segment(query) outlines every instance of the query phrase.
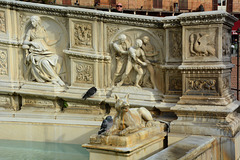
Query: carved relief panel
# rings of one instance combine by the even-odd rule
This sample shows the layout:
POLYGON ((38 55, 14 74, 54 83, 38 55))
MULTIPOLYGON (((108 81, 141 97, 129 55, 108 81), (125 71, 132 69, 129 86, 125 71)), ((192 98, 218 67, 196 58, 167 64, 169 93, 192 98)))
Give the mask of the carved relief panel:
POLYGON ((184 38, 184 54, 183 56, 185 61, 200 61, 204 60, 211 61, 215 61, 219 58, 218 51, 218 30, 220 30, 216 27, 213 27, 209 28, 187 28, 183 40, 184 38))
POLYGON ((73 21, 71 24, 71 37, 72 35, 71 42, 71 47, 74 48, 88 48, 92 49, 93 47, 93 25, 92 23, 84 22, 79 22, 73 21))
POLYGON ((80 83, 87 84, 94 84, 94 65, 93 63, 89 63, 80 61, 75 61, 74 64, 74 68, 75 74, 72 75, 74 75, 73 79, 73 83, 82 84, 80 83))
POLYGON ((170 70, 166 72, 166 94, 170 95, 173 94, 181 94, 182 92, 182 77, 181 73, 173 70, 170 70))
POLYGON ((52 83, 53 85, 57 85, 64 86, 66 79, 65 80, 66 74, 65 56, 62 51, 67 48, 68 42, 68 36, 65 28, 52 17, 42 16, 41 17, 36 15, 32 16, 26 15, 22 13, 19 15, 21 19, 20 26, 23 33, 23 43, 22 47, 25 59, 21 62, 24 62, 24 77, 26 81, 30 81, 42 83, 52 83))
POLYGON ((6 23, 5 12, 1 11, 0 12, 0 32, 4 32, 5 34, 6 30, 6 23))
MULTIPOLYGON (((157 66, 161 64, 162 57, 163 41, 159 39, 163 37, 162 31, 158 33, 159 37, 152 33, 155 31, 151 32, 139 29, 129 29, 118 33, 114 35, 110 41, 109 47, 110 53, 111 58, 112 56, 112 85, 115 85, 119 87, 123 85, 142 87, 153 88, 157 88, 157 82, 156 78, 157 66)), ((115 27, 114 29, 112 26, 111 30, 113 33, 107 33, 109 38, 114 32, 118 32, 119 28, 115 27)), ((107 26, 107 31, 111 28, 107 26)))
POLYGON ((223 29, 222 42, 222 52, 223 56, 231 57, 229 56, 231 56, 231 30, 227 29, 223 29))
POLYGON ((7 60, 8 60, 7 50, 0 49, 0 76, 3 75, 7 75, 8 73, 8 64, 7 60))
POLYGON ((207 78, 202 77, 202 78, 193 77, 191 78, 187 78, 185 82, 186 84, 186 90, 184 94, 187 95, 191 95, 208 96, 217 96, 219 95, 218 86, 218 79, 214 77, 205 77, 207 78))
POLYGON ((173 61, 178 61, 182 59, 182 33, 181 29, 177 30, 169 30, 168 46, 169 50, 168 56, 168 60, 173 61))

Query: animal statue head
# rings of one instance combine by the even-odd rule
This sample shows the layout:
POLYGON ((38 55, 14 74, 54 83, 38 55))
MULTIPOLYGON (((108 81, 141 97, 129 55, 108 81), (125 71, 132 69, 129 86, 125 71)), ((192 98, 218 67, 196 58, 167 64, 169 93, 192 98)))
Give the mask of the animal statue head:
POLYGON ((128 112, 129 110, 129 105, 130 107, 129 102, 129 94, 127 94, 124 98, 120 99, 117 95, 115 95, 116 105, 115 103, 115 108, 117 112, 128 112))

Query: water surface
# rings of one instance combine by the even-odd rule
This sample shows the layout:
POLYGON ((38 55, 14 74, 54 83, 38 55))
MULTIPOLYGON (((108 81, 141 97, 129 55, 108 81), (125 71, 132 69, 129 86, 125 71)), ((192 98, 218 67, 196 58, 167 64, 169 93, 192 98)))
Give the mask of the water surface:
POLYGON ((81 147, 81 145, 73 144, 54 143, 50 142, 40 142, 24 141, 2 140, 0 140, 0 160, 87 160, 89 159, 89 155, 88 151, 84 148, 81 147))

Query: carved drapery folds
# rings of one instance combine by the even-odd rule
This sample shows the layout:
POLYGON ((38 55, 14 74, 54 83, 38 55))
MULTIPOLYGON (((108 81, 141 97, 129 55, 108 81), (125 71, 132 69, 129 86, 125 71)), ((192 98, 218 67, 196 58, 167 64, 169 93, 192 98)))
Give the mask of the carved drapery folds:
MULTIPOLYGON (((157 42, 156 37, 155 37, 148 33, 140 30, 130 30, 114 36, 115 37, 109 45, 110 50, 113 62, 112 65, 112 85, 119 87, 123 85, 127 85, 141 87, 153 88, 157 89, 156 78, 156 68, 160 61, 161 53, 162 41, 160 41, 160 45, 155 43, 157 42)), ((114 32, 119 29, 115 28, 114 32)), ((158 39, 159 42, 159 38, 158 39)))
POLYGON ((7 75, 8 74, 7 59, 7 52, 4 50, 0 50, 0 75, 7 75))
POLYGON ((26 32, 22 47, 25 52, 25 60, 26 70, 24 74, 25 79, 29 81, 34 81, 42 83, 50 82, 53 84, 63 86, 66 84, 62 81, 65 73, 64 60, 57 52, 65 45, 59 45, 64 41, 61 37, 62 33, 57 33, 62 30, 57 23, 51 19, 43 17, 36 16, 32 16, 29 23, 25 25, 29 25, 26 32), (50 37, 44 25, 45 24, 52 26, 47 28, 52 32, 50 37), (54 27, 56 30, 51 29, 54 27))
POLYGON ((78 83, 82 83, 93 84, 94 80, 93 82, 94 79, 93 78, 93 73, 94 69, 93 65, 90 64, 78 63, 76 65, 76 82, 78 83))
POLYGON ((75 23, 74 26, 74 45, 76 46, 83 47, 87 47, 92 46, 92 25, 89 23, 75 23))
POLYGON ((0 32, 6 32, 6 25, 5 12, 0 11, 0 32))

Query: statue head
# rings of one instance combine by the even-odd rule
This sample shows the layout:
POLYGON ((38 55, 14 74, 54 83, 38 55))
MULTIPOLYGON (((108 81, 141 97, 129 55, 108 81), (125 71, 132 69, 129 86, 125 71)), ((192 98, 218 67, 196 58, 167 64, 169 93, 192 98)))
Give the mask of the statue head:
POLYGON ((42 22, 41 21, 41 20, 39 16, 32 16, 30 20, 31 20, 31 23, 33 27, 35 27, 42 22))
POLYGON ((118 40, 119 39, 121 43, 125 42, 125 41, 127 38, 125 34, 122 34, 118 36, 118 40))
POLYGON ((136 48, 140 48, 141 47, 143 43, 141 39, 137 39, 136 42, 135 46, 136 44, 136 48))
POLYGON ((120 99, 116 94, 115 97, 116 102, 115 107, 116 111, 120 113, 127 112, 128 112, 130 104, 129 106, 129 95, 128 93, 125 97, 120 99))
POLYGON ((148 36, 144 36, 142 39, 143 43, 145 44, 149 42, 149 37, 148 36))

